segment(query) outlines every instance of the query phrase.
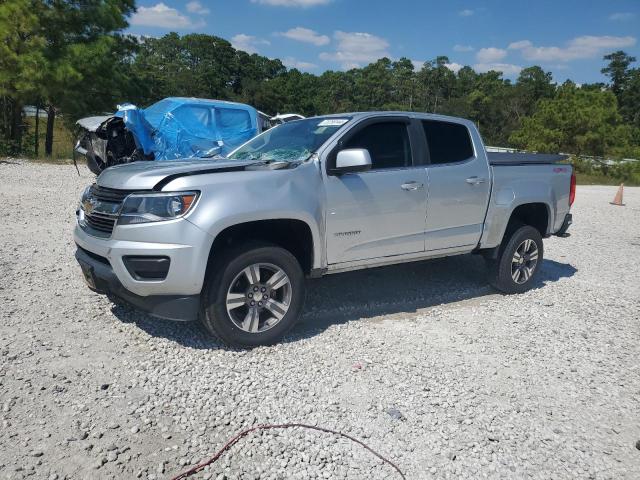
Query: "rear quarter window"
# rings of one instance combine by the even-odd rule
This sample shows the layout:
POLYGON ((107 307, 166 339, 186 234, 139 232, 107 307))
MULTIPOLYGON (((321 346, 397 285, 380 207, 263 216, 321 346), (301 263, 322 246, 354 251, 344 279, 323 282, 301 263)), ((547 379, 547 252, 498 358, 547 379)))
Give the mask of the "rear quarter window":
POLYGON ((473 156, 473 148, 469 132, 466 126, 460 124, 440 121, 424 120, 422 124, 426 138, 429 151, 431 164, 443 164, 461 162, 466 160, 473 156))

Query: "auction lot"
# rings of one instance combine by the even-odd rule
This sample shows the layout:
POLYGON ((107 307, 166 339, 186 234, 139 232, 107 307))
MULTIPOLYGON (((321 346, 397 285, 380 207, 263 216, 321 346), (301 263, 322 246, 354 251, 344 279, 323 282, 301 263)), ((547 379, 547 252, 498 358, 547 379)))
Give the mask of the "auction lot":
MULTIPOLYGON (((207 338, 198 325, 166 322, 117 306, 86 288, 75 260, 72 233, 78 196, 93 177, 85 167, 61 166, 3 160, 0 164, 0 202, 3 208, 0 235, 0 479, 170 478, 212 454, 237 432, 255 424, 297 422, 338 430, 360 439, 398 465, 409 479, 437 478, 636 479, 640 471, 640 315, 640 188, 625 188, 625 207, 610 206, 617 187, 578 187, 570 238, 545 240, 545 259, 536 289, 519 296, 501 296, 485 284, 482 258, 467 256, 331 276, 309 282, 304 320, 281 345, 249 351, 230 350, 207 338)), ((289 429, 249 435, 195 478, 324 478, 375 479, 399 478, 390 467, 359 446, 341 438, 309 430, 289 429)))

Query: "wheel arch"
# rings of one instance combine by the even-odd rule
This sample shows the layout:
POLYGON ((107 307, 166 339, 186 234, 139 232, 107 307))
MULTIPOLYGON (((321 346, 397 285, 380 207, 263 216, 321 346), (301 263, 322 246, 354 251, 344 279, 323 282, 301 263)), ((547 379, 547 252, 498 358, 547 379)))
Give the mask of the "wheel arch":
POLYGON ((214 237, 209 253, 207 270, 219 254, 226 249, 236 246, 248 241, 261 241, 279 246, 290 252, 298 261, 304 273, 309 274, 314 270, 317 260, 317 239, 311 226, 308 222, 297 218, 273 218, 238 222, 227 226, 219 231, 214 237))
POLYGON ((481 245, 478 251, 483 254, 486 258, 497 258, 500 248, 513 232, 521 225, 529 225, 535 228, 543 238, 548 237, 550 233, 553 220, 551 208, 549 204, 543 201, 530 201, 516 204, 511 206, 510 210, 500 212, 496 210, 492 215, 503 215, 504 221, 499 226, 500 230, 496 233, 490 246, 484 247, 481 245))
POLYGON ((538 230, 543 238, 548 236, 551 228, 551 210, 549 205, 544 202, 530 202, 526 203, 522 203, 514 207, 511 212, 502 239, 513 226, 519 223, 532 226, 538 230))

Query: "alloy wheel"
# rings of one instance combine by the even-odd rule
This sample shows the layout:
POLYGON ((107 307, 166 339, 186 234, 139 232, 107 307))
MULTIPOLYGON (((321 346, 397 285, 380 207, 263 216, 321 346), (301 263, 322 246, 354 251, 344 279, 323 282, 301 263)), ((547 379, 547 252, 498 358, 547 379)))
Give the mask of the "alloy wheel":
POLYGON ((268 330, 278 324, 287 313, 291 304, 292 292, 291 282, 284 270, 275 265, 267 263, 257 263, 248 266, 239 273, 231 283, 226 296, 226 307, 228 315, 236 326, 245 332, 254 333, 260 333, 268 330))
POLYGON ((511 266, 511 274, 514 282, 518 284, 523 284, 529 280, 534 273, 538 260, 538 248, 535 242, 530 239, 526 239, 515 250, 511 266))

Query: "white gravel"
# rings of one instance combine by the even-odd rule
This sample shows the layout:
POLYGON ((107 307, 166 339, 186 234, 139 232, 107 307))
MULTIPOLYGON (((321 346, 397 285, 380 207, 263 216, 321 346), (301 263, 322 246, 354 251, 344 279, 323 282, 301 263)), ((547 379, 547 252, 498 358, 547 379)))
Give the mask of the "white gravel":
MULTIPOLYGON (((615 187, 579 187, 570 238, 545 240, 546 257, 537 289, 520 296, 500 296, 485 285, 482 259, 469 256, 333 276, 310 282, 304 323, 280 346, 233 352, 206 338, 198 325, 168 323, 112 304, 86 288, 73 256, 72 230, 77 197, 92 177, 84 167, 80 178, 73 167, 0 162, 0 380, 0 478, 86 479, 91 478, 169 478, 216 451, 232 434, 257 423, 303 422, 339 430, 359 438, 396 463, 411 478, 637 479, 640 471, 640 357, 640 188, 625 188, 625 207, 611 206, 615 187)), ((328 478, 395 479, 393 471, 359 446, 332 436, 301 429, 252 434, 236 445, 221 460, 194 478, 328 478)))

